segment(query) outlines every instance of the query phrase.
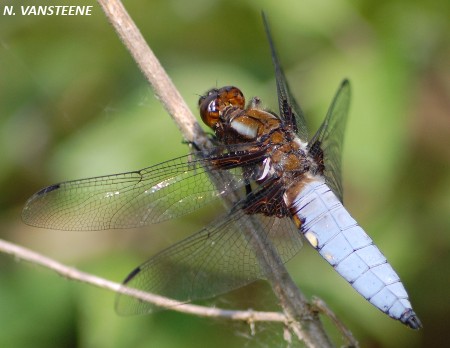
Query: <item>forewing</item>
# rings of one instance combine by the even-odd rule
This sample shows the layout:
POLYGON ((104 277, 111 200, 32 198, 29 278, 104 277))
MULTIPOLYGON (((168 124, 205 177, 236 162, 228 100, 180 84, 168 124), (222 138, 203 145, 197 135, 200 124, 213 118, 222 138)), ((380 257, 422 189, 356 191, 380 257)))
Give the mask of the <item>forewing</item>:
POLYGON ((274 65, 277 89, 280 117, 289 125, 290 125, 303 141, 307 143, 308 137, 308 132, 303 112, 291 92, 283 70, 280 64, 279 60, 271 34, 269 25, 266 17, 264 13, 262 13, 265 31, 269 42, 273 64, 274 65))
POLYGON ((330 106, 325 119, 319 129, 310 142, 310 148, 319 147, 323 152, 323 156, 325 168, 324 173, 326 181, 329 186, 342 202, 343 200, 343 194, 341 176, 341 165, 343 141, 349 108, 351 92, 349 80, 344 80, 341 84, 330 106))
MULTIPOLYGON (((257 215, 246 215, 242 209, 232 209, 232 212, 213 223, 199 232, 159 253, 130 273, 124 283, 128 287, 168 297, 183 302, 190 302, 196 300, 210 298, 243 286, 264 277, 264 272, 261 268, 257 257, 251 246, 252 242, 243 232, 244 225, 250 224, 259 226, 258 230, 264 244, 272 244, 276 249, 284 263, 293 257, 299 250, 301 246, 301 240, 297 229, 289 218, 282 219, 257 215)), ((116 302, 116 309, 119 314, 125 315, 149 313, 157 308, 151 304, 125 295, 119 295, 116 302)))
MULTIPOLYGON (((233 191, 245 184, 240 170, 234 163, 246 163, 245 157, 238 152, 222 154, 205 158, 201 158, 190 155, 177 158, 137 171, 65 182, 50 186, 39 191, 28 200, 22 214, 24 222, 34 226, 64 230, 98 230, 116 228, 131 228, 159 222, 186 214, 193 211, 217 198, 233 191), (219 191, 209 179, 208 172, 215 169, 219 162, 214 160, 227 158, 228 163, 219 169, 231 175, 221 180, 219 191)), ((259 153, 252 160, 258 159, 259 153)))

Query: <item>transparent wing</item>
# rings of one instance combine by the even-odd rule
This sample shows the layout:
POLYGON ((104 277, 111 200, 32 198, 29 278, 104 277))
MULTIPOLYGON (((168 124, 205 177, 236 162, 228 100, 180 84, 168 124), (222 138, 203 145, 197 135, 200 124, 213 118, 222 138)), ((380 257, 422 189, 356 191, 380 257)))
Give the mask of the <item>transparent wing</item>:
POLYGON ((219 197, 235 190, 245 184, 241 171, 237 166, 259 158, 263 154, 262 150, 249 158, 236 146, 232 152, 225 153, 222 147, 219 155, 197 159, 190 155, 177 158, 137 171, 65 182, 50 186, 39 191, 28 200, 22 212, 22 217, 25 223, 35 226, 63 230, 97 230, 117 228, 130 228, 163 221, 189 213, 219 197), (219 167, 230 174, 230 178, 222 180, 219 192, 209 179, 208 172, 219 167))
POLYGON ((325 119, 317 132, 311 140, 309 144, 311 144, 310 148, 320 148, 323 152, 323 157, 325 169, 324 174, 327 184, 339 198, 342 203, 343 199, 343 194, 341 178, 341 163, 343 143, 344 134, 349 108, 351 92, 349 80, 344 80, 341 84, 330 106, 325 119))
MULTIPOLYGON (((244 224, 258 223, 260 228, 258 233, 263 233, 263 239, 265 243, 272 243, 285 263, 300 250, 302 244, 298 230, 289 218, 282 218, 266 217, 260 214, 256 215, 248 215, 241 209, 233 209, 230 213, 188 238, 164 250, 131 272, 124 282, 126 286, 161 295, 184 302, 210 298, 243 286, 264 277, 264 273, 251 246, 251 240, 247 239, 242 231, 244 224)), ((118 295, 116 302, 116 311, 121 315, 144 314, 153 311, 157 307, 125 295, 118 295)))
POLYGON ((271 34, 268 22, 264 12, 262 14, 264 26, 270 47, 272 59, 275 71, 280 117, 289 124, 304 142, 308 142, 308 132, 303 112, 291 92, 283 70, 280 64, 279 60, 271 34))

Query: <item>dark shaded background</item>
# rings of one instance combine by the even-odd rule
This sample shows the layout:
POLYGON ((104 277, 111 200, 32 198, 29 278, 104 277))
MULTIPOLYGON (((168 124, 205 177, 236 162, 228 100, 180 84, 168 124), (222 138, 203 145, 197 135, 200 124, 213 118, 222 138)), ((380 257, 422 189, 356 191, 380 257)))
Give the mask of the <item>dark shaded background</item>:
MULTIPOLYGON (((267 1, 169 0, 143 5, 138 1, 123 2, 192 109, 196 110, 198 96, 210 87, 231 84, 239 86, 247 96, 259 95, 268 107, 277 108, 271 62, 259 12, 265 9, 291 86, 303 107, 313 130, 319 125, 342 78, 351 78, 353 97, 344 153, 345 204, 380 247, 401 276, 425 328, 415 333, 370 306, 308 246, 288 265, 293 277, 307 295, 321 296, 354 333, 364 347, 439 347, 450 341, 448 322, 450 314, 450 99, 449 2, 443 1, 345 1, 341 0, 267 1)), ((187 152, 176 128, 157 100, 96 3, 91 17, 48 17, 2 16, 3 5, 0 14, 0 237, 33 249, 75 267, 119 282, 135 265, 211 220, 217 209, 207 209, 185 219, 139 230, 87 232, 63 232, 32 228, 22 224, 19 213, 27 198, 41 187, 59 181, 137 169, 187 152)), ((50 272, 0 254, 0 347, 183 347, 203 345, 264 347, 283 346, 283 327, 257 324, 253 337, 249 325, 214 321, 164 311, 150 316, 123 318, 113 312, 114 294, 63 279, 50 272)), ((276 301, 264 281, 214 300, 208 304, 232 308, 277 309, 276 301)), ((5 5, 62 5, 64 1, 13 1, 5 5)), ((334 333, 337 344, 341 344, 338 334, 334 333)), ((92 4, 81 0, 75 5, 92 4)))

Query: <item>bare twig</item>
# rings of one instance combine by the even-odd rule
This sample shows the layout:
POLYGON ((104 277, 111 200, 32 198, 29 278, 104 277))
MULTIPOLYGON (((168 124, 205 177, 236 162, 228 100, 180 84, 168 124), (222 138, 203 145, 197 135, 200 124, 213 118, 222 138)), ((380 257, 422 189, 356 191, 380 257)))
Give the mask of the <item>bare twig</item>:
POLYGON ((359 348, 359 343, 354 337, 351 331, 340 321, 336 315, 327 305, 323 300, 317 297, 313 297, 313 306, 319 311, 331 319, 334 324, 341 333, 348 344, 347 347, 355 348, 359 348))
MULTIPOLYGON (((203 150, 209 147, 209 141, 202 131, 195 118, 187 107, 181 96, 146 43, 140 32, 119 0, 98 0, 110 22, 152 86, 156 95, 177 124, 184 137, 189 141, 194 142, 199 148, 203 150)), ((298 338, 306 343, 310 347, 331 347, 332 345, 322 325, 316 312, 311 310, 306 299, 296 286, 283 264, 274 247, 263 241, 256 219, 249 219, 249 222, 242 231, 254 249, 263 270, 281 304, 288 320, 288 325, 298 338)), ((220 175, 226 175, 222 174, 211 173, 213 182, 220 187, 220 175)), ((229 206, 231 202, 224 202, 229 206)))
POLYGON ((18 260, 26 261, 53 270, 58 274, 68 279, 74 280, 93 285, 97 287, 132 296, 141 300, 149 302, 159 307, 203 317, 217 318, 251 322, 286 322, 286 318, 282 313, 272 312, 267 312, 230 310, 187 304, 161 296, 126 287, 122 285, 91 274, 80 271, 72 267, 67 266, 43 255, 12 243, 0 239, 0 251, 13 256, 18 260))

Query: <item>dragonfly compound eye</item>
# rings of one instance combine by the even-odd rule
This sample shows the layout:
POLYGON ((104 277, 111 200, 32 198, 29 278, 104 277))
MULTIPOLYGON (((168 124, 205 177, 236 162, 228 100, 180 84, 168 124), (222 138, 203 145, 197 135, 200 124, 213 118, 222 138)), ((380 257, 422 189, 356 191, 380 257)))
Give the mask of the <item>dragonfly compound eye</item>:
POLYGON ((215 129, 219 120, 221 112, 227 107, 231 107, 244 108, 245 104, 245 99, 242 92, 237 88, 232 86, 228 86, 217 89, 212 89, 199 99, 200 114, 203 122, 211 128, 215 129))

